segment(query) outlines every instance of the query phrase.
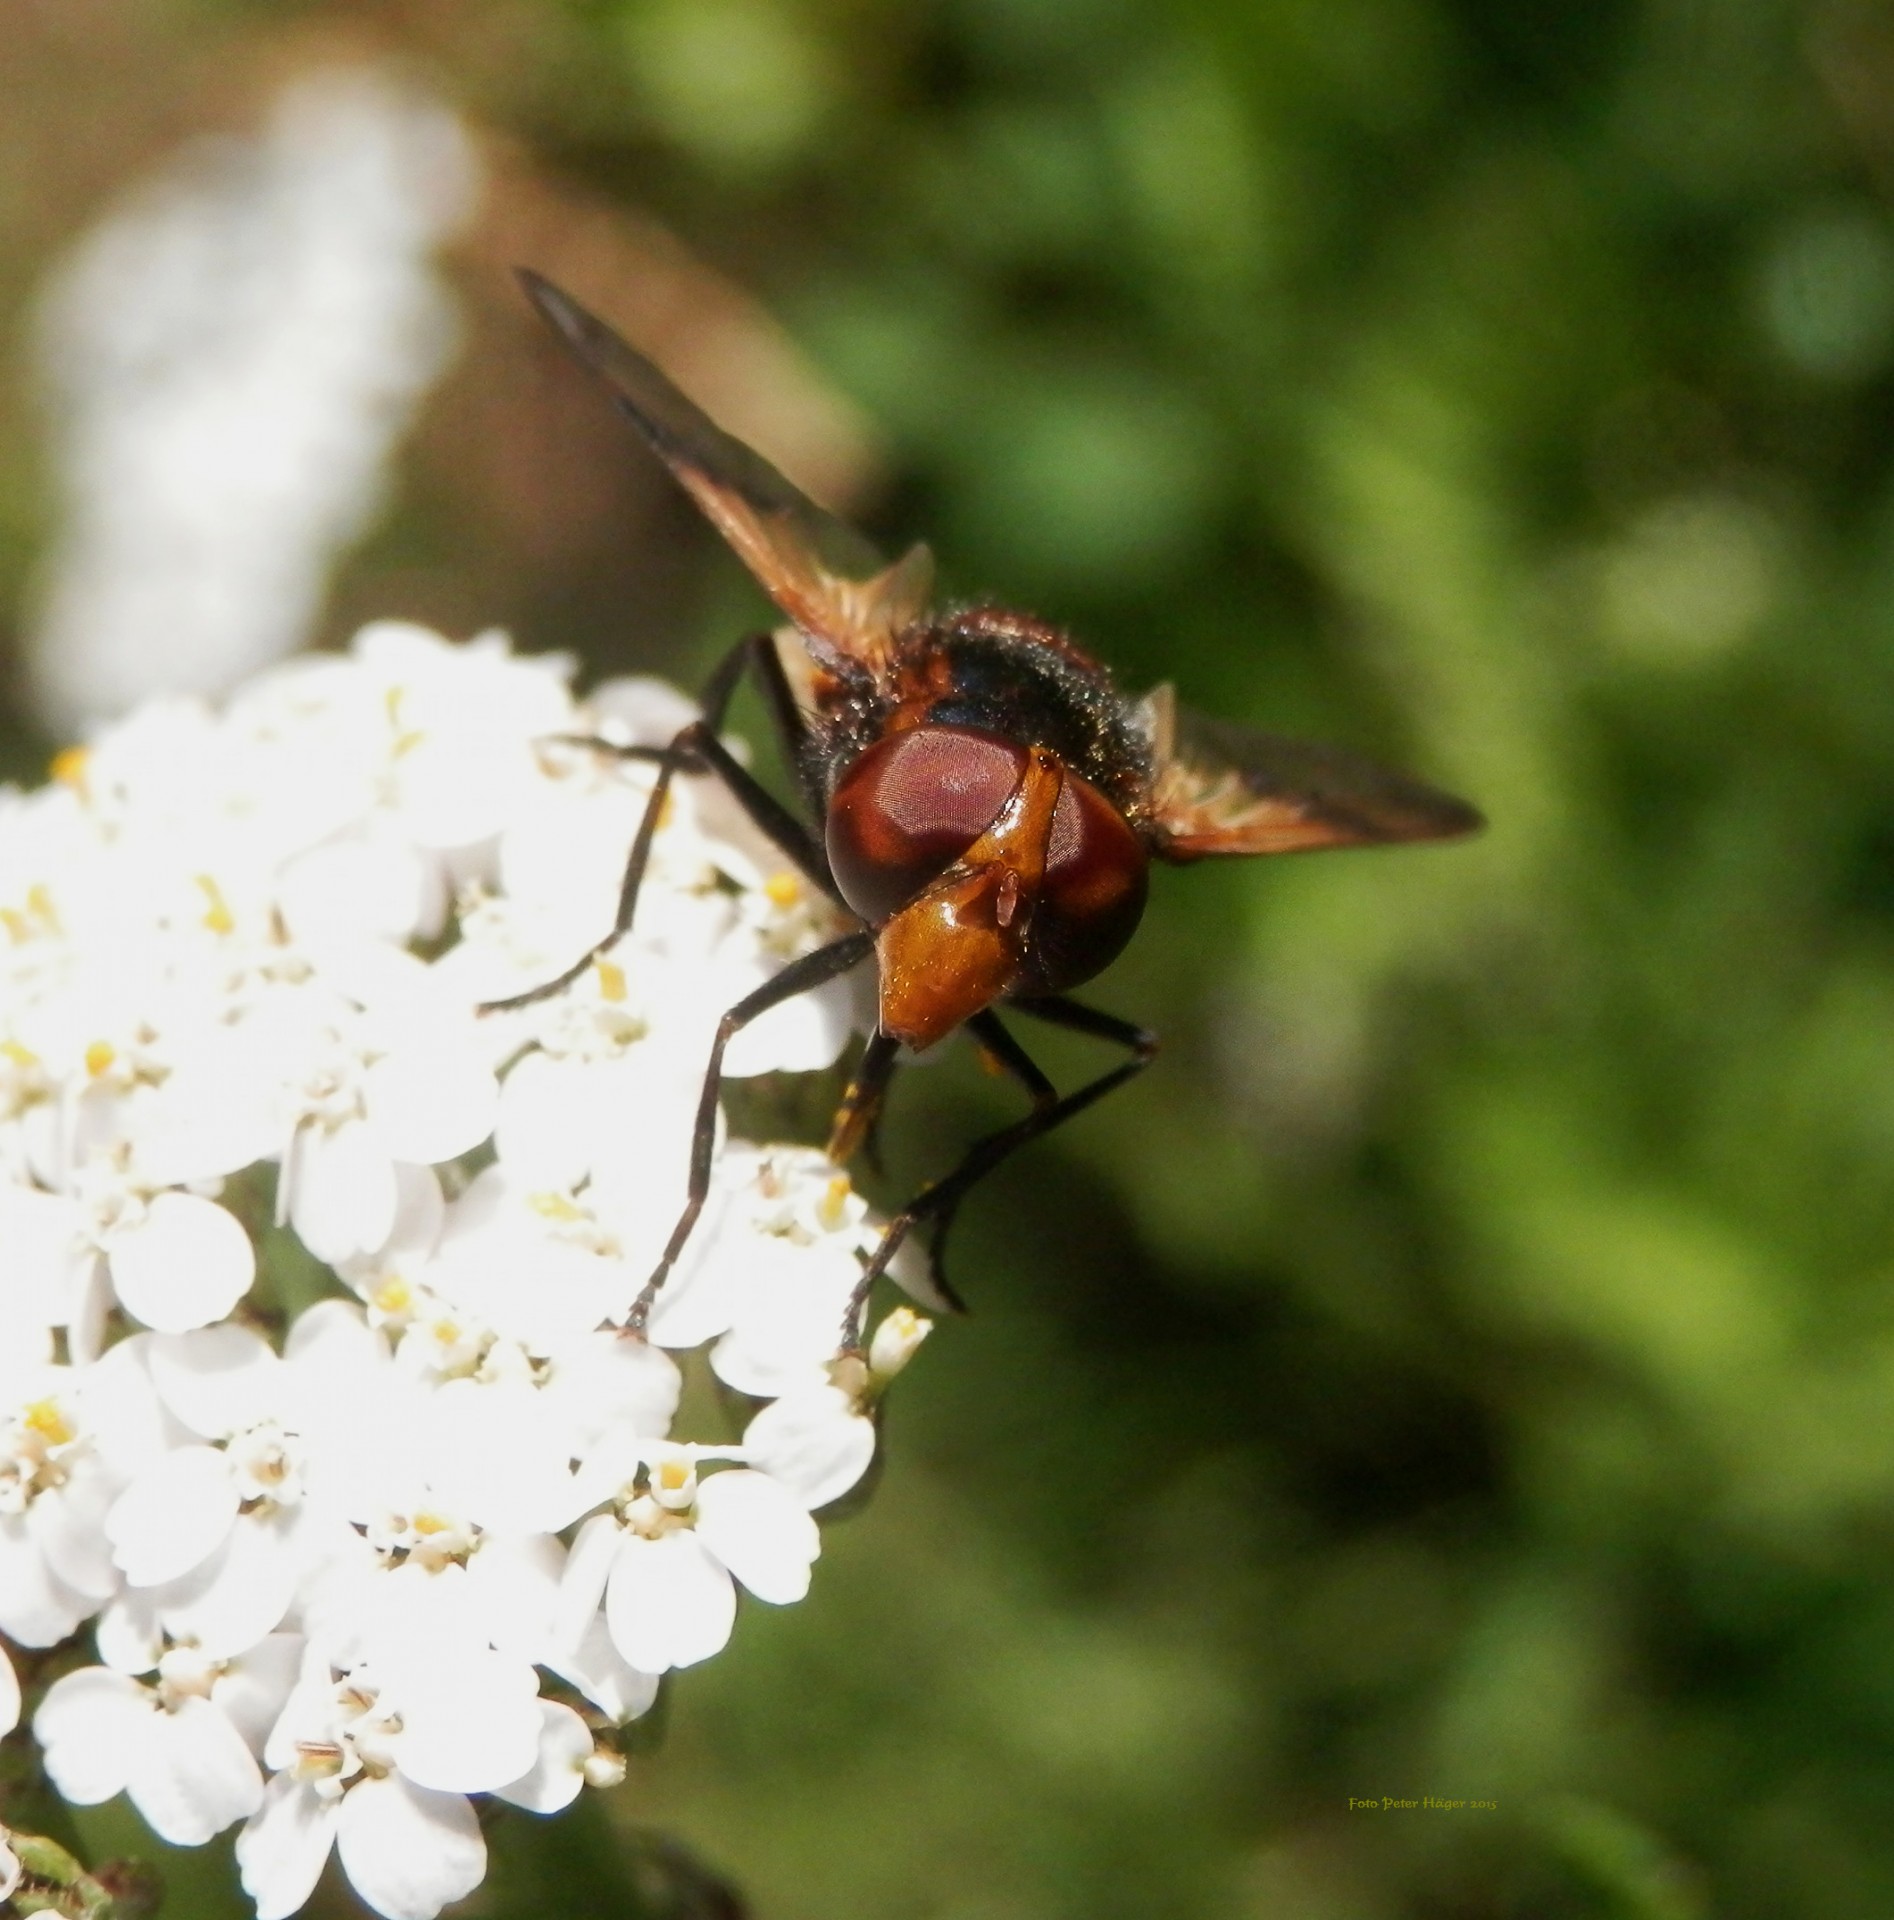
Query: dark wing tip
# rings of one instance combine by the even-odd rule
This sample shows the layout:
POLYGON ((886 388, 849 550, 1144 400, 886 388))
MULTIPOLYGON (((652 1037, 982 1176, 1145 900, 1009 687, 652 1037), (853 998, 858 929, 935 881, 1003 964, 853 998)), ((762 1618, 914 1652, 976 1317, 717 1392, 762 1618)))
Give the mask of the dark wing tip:
MULTIPOLYGON (((730 537, 732 531, 698 489, 703 485, 727 493, 730 506, 798 520, 812 545, 849 538, 755 450, 726 432, 672 382, 660 367, 569 294, 532 269, 518 266, 514 271, 527 298, 575 358, 604 382, 620 409, 730 537)), ((880 560, 869 550, 867 571, 874 572, 880 560)))
POLYGON ((570 296, 532 268, 520 266, 513 269, 524 293, 543 318, 574 347, 582 349, 588 344, 588 337, 598 330, 599 322, 570 296))
POLYGON ((517 278, 525 296, 573 356, 602 380, 620 410, 688 492, 781 610, 807 634, 823 638, 850 655, 878 655, 891 633, 915 618, 925 601, 929 574, 924 550, 891 568, 863 535, 809 499, 761 454, 722 428, 654 363, 573 298, 531 268, 517 267, 517 278))
POLYGON ((1416 840, 1442 840, 1460 838, 1484 830, 1488 823, 1483 811, 1463 799, 1418 781, 1402 779, 1400 797, 1402 802, 1395 830, 1399 837, 1416 840))

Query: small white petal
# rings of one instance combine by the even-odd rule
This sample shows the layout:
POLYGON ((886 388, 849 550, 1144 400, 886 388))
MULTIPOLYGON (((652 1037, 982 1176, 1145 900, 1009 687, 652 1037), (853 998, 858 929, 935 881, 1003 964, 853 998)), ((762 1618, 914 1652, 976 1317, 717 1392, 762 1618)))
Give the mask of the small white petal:
POLYGON ((573 1684, 617 1725, 641 1716, 654 1705, 660 1688, 660 1677, 634 1669, 618 1653, 602 1616, 595 1614, 575 1651, 544 1662, 552 1671, 573 1684))
POLYGON ((196 1846, 256 1810, 262 1798, 262 1779, 255 1759, 232 1723, 208 1700, 192 1697, 151 1720, 128 1773, 127 1792, 152 1831, 173 1845, 196 1846))
POLYGON ((278 1358, 257 1334, 241 1326, 223 1324, 152 1337, 146 1349, 152 1379, 166 1407, 196 1434, 219 1440, 261 1421, 278 1410, 283 1390, 278 1358))
POLYGON ((430 1252, 440 1237, 445 1217, 445 1200, 438 1177, 430 1165, 398 1163, 395 1170, 398 1190, 397 1212, 389 1243, 390 1249, 423 1254, 430 1252))
POLYGON ((576 1648, 582 1641, 599 1610, 621 1541, 621 1527, 611 1514, 596 1514, 584 1522, 578 1530, 567 1557, 554 1610, 552 1631, 555 1644, 561 1648, 576 1648))
POLYGON ((147 1464, 105 1515, 105 1535, 112 1543, 114 1560, 134 1585, 153 1586, 175 1579, 197 1567, 219 1548, 236 1518, 239 1501, 224 1452, 208 1446, 188 1446, 165 1454, 147 1464))
POLYGON ((419 1164, 448 1161, 478 1145, 492 1132, 499 1091, 492 1071, 469 1051, 443 1045, 405 1048, 376 1062, 365 1075, 364 1096, 368 1121, 391 1159, 419 1164))
POLYGON ((259 1754, 295 1683, 306 1644, 300 1634, 270 1634, 240 1657, 232 1660, 213 1684, 211 1702, 231 1723, 251 1750, 259 1754))
POLYGON ((286 866, 278 887, 278 905, 289 928, 302 940, 337 943, 351 938, 406 941, 429 918, 438 886, 434 864, 389 834, 375 832, 372 827, 344 834, 303 854, 286 866))
POLYGON ((787 1395, 761 1410, 743 1433, 743 1450, 748 1462, 790 1488, 807 1508, 817 1509, 840 1497, 857 1484, 872 1462, 876 1441, 874 1422, 840 1389, 825 1382, 815 1387, 787 1395))
POLYGON ((369 1377, 386 1367, 389 1357, 385 1340, 368 1325, 362 1309, 353 1302, 324 1299, 301 1313, 290 1329, 284 1343, 284 1360, 291 1365, 300 1392, 319 1407, 338 1398, 350 1402, 368 1390, 369 1377))
POLYGON ((34 1736, 42 1748, 45 1771, 63 1797, 76 1805, 91 1805, 110 1798, 124 1788, 157 1707, 150 1691, 128 1676, 98 1667, 80 1669, 53 1682, 32 1720, 34 1736))
POLYGON ((99 1456, 75 1461, 69 1480, 57 1497, 37 1499, 23 1517, 26 1532, 53 1575, 69 1586, 91 1596, 92 1607, 111 1595, 121 1584, 121 1574, 112 1561, 110 1547, 103 1531, 103 1522, 120 1482, 99 1456))
POLYGON ((586 1093, 594 1069, 581 1062, 533 1052, 518 1060, 503 1082, 496 1114, 495 1143, 503 1165, 525 1185, 553 1190, 568 1188, 583 1180, 591 1165, 597 1128, 586 1093))
POLYGON ((758 1599, 781 1605, 802 1599, 808 1591, 811 1565, 821 1550, 817 1525, 791 1491, 765 1473, 739 1469, 709 1476, 699 1489, 697 1531, 705 1544, 758 1599))
POLYGON ((305 1642, 300 1674, 265 1739, 262 1758, 265 1767, 278 1772, 293 1769, 299 1757, 299 1745, 313 1728, 329 1728, 333 1723, 335 1680, 326 1650, 312 1639, 305 1642))
POLYGON ((21 1694, 16 1672, 4 1648, 0 1646, 0 1736, 10 1733, 18 1723, 21 1710, 21 1694))
POLYGON ((551 1359, 541 1393, 559 1410, 581 1445, 597 1439, 610 1427, 624 1425, 648 1439, 666 1436, 681 1394, 682 1378, 675 1361, 659 1347, 606 1332, 592 1334, 561 1349, 551 1359))
POLYGON ((116 1671, 130 1675, 148 1674, 156 1668, 165 1649, 165 1635, 159 1617, 155 1596, 150 1589, 126 1589, 105 1606, 95 1622, 94 1639, 102 1663, 116 1671))
POLYGON ((174 1639, 191 1641, 210 1659, 230 1658, 253 1647, 282 1622, 295 1598, 303 1561, 296 1549, 297 1521, 284 1515, 238 1515, 218 1550, 183 1576, 162 1586, 156 1594, 165 1628, 174 1639))
POLYGON ((152 1335, 139 1333, 120 1341, 87 1370, 81 1379, 87 1422, 98 1439, 100 1450, 124 1477, 153 1454, 184 1437, 165 1413, 146 1367, 152 1335))
POLYGON ((399 1192, 392 1158, 364 1122, 349 1121, 331 1131, 307 1126, 297 1137, 285 1177, 290 1181, 290 1219, 309 1252, 330 1263, 379 1252, 391 1238, 398 1212, 399 1192))
POLYGON ((736 1598, 730 1575, 692 1531, 679 1531, 653 1540, 626 1536, 621 1542, 606 1591, 606 1618, 613 1642, 626 1662, 643 1672, 659 1673, 714 1657, 727 1643, 734 1623, 736 1598))
POLYGON ((362 1899, 386 1920, 432 1920, 443 1906, 470 1893, 484 1879, 487 1850, 471 1805, 465 1797, 416 1787, 396 1774, 360 1782, 345 1794, 337 1827, 337 1848, 349 1879, 362 1899))
POLYGON ((514 1533, 550 1532, 571 1522, 574 1491, 568 1466, 571 1447, 554 1413, 534 1387, 522 1381, 485 1384, 465 1379, 446 1382, 428 1401, 427 1423, 436 1454, 430 1465, 430 1480, 438 1495, 450 1507, 470 1513, 489 1529, 514 1533))
POLYGON ((73 1271, 82 1257, 79 1205, 68 1198, 0 1181, 0 1241, 7 1249, 6 1261, 0 1264, 0 1305, 7 1319, 50 1326, 65 1324, 70 1309, 73 1271))
POLYGON ((270 1781, 259 1806, 238 1837, 235 1848, 243 1889, 256 1903, 258 1920, 286 1920, 303 1906, 313 1892, 334 1838, 340 1810, 338 1802, 321 1799, 312 1786, 282 1772, 270 1781))
POLYGON ((562 1704, 543 1700, 538 1703, 542 1723, 539 1750, 534 1766, 519 1778, 495 1790, 496 1796, 531 1811, 544 1814, 557 1811, 572 1803, 584 1785, 584 1764, 595 1748, 592 1734, 578 1714, 562 1704))
POLYGON ((75 1262, 69 1287, 68 1356, 74 1365, 92 1365, 102 1357, 115 1302, 104 1255, 92 1250, 75 1262))
POLYGON ((532 1767, 540 1732, 536 1676, 530 1664, 504 1656, 467 1649, 425 1662, 413 1659, 402 1662, 396 1698, 404 1729, 390 1744, 402 1773, 417 1784, 445 1793, 487 1791, 519 1777, 532 1767))
POLYGON ((26 1516, 0 1516, 0 1631, 23 1646, 36 1647, 51 1645, 67 1636, 98 1607, 101 1596, 85 1594, 64 1581, 48 1564, 28 1529, 26 1516))
POLYGON ((535 1663, 553 1646, 553 1626, 567 1554, 563 1543, 547 1535, 516 1537, 489 1535, 467 1567, 467 1583, 486 1636, 498 1650, 535 1663))
POLYGON ((856 991, 852 978, 844 976, 774 1007, 736 1034, 725 1055, 725 1073, 737 1079, 776 1071, 809 1072, 828 1068, 839 1056, 855 1025, 856 991))
POLYGON ((224 1207, 195 1195, 167 1191, 154 1197, 141 1224, 116 1235, 108 1248, 113 1285, 125 1309, 149 1327, 170 1333, 204 1326, 228 1313, 249 1289, 255 1274, 255 1252, 241 1224, 224 1207))
POLYGON ((275 1083, 267 1072, 257 1072, 258 1035, 245 1023, 211 1038, 193 1035, 193 1049, 172 1072, 153 1107, 141 1115, 135 1138, 136 1164, 153 1185, 186 1185, 209 1178, 231 1175, 272 1154, 280 1144, 275 1083))

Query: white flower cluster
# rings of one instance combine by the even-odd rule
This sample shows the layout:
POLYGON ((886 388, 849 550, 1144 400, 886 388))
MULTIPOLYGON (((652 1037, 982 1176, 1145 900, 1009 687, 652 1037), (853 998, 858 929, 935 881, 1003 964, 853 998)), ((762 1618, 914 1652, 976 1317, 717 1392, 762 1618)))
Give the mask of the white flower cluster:
MULTIPOLYGON (((341 655, 295 660, 244 687, 218 714, 193 701, 151 705, 60 761, 46 790, 0 797, 0 1634, 47 1649, 91 1623, 97 1662, 62 1671, 31 1721, 52 1782, 78 1804, 125 1792, 159 1836, 187 1846, 243 1821, 236 1853, 261 1920, 301 1907, 333 1846, 360 1896, 390 1920, 424 1920, 480 1883, 486 1854, 473 1794, 547 1813, 623 1773, 608 1730, 650 1706, 661 1674, 717 1654, 731 1634, 739 1587, 772 1604, 801 1598, 820 1545, 812 1513, 855 1485, 874 1453, 874 1400, 927 1330, 905 1307, 884 1319, 865 1356, 836 1357, 846 1304, 877 1230, 843 1174, 812 1150, 720 1141, 710 1201, 640 1340, 622 1325, 678 1215, 702 1072, 719 1014, 831 928, 830 915, 711 781, 679 780, 662 821, 635 929, 561 995, 483 1018, 477 1008, 553 977, 606 930, 653 769, 561 739, 666 740, 692 709, 655 682, 618 682, 577 703, 563 663, 381 622, 341 655), (674 1434, 682 1350, 702 1347, 736 1414, 699 1443, 674 1434)), ((856 983, 844 981, 759 1019, 729 1051, 736 1074, 830 1064, 849 1035, 856 983)), ((0 1649, 0 1729, 18 1718, 20 1694, 0 1649)))

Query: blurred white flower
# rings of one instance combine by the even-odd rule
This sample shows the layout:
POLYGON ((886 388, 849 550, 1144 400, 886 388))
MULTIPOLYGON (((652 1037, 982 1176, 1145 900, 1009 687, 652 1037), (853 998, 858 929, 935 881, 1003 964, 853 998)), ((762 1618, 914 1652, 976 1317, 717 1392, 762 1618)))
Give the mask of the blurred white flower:
MULTIPOLYGON (((670 732, 689 706, 648 686, 622 691, 609 717, 571 696, 563 662, 515 659, 496 635, 459 647, 414 627, 382 622, 347 656, 277 666, 216 710, 190 701, 147 706, 60 761, 56 786, 0 808, 0 1631, 28 1647, 57 1643, 91 1621, 98 1662, 64 1674, 33 1716, 54 1784, 78 1803, 125 1793, 162 1837, 192 1845, 239 1821, 242 1878, 265 1920, 301 1906, 332 1849, 367 1905, 394 1920, 427 1920, 484 1876, 479 1795, 547 1813, 623 1776, 623 1759, 591 1729, 647 1712, 664 1674, 723 1649, 745 1592, 774 1605, 802 1598, 821 1544, 812 1512, 856 1484, 874 1459, 877 1398, 926 1332, 906 1309, 884 1320, 867 1355, 836 1356, 846 1304, 879 1229, 841 1171, 812 1150, 715 1138, 710 1203, 642 1339, 623 1328, 677 1215, 712 1027, 725 1002, 825 933, 827 912, 782 883, 751 831, 688 779, 659 829, 637 927, 557 997, 483 1019, 478 1002, 554 975, 602 929, 569 915, 550 933, 537 914, 569 882, 608 917, 650 768, 545 739, 614 723, 670 732), (689 1348, 754 1402, 741 1442, 675 1436, 689 1348), (528 854, 559 867, 549 893, 528 854)), ((763 1062, 834 1057, 846 1028, 833 1009, 759 1050, 763 1062)), ((0 1721, 20 1711, 11 1667, 0 1661, 0 1721)))
POLYGON ((455 332, 452 310, 429 256, 466 218, 478 187, 471 141, 446 108, 370 67, 304 74, 284 89, 260 133, 200 140, 137 188, 82 241, 44 294, 39 329, 56 424, 55 457, 70 505, 29 654, 43 712, 58 727, 119 710, 163 686, 217 691, 308 638, 334 555, 369 523, 387 457, 417 399, 444 365, 455 332))

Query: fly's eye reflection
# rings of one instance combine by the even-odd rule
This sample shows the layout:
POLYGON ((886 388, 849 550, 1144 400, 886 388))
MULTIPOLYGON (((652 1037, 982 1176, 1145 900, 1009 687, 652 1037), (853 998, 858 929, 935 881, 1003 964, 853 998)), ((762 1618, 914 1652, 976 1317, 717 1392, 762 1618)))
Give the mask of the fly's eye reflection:
POLYGON ((825 851, 846 904, 868 924, 882 923, 972 845, 994 820, 1021 778, 1028 757, 1024 746, 999 736, 957 726, 925 725, 880 739, 861 753, 838 779, 826 813, 825 851))
POLYGON ((562 291, 523 270, 525 293, 571 351, 609 386, 620 408, 728 542, 785 617, 784 627, 739 641, 709 677, 698 718, 663 748, 616 749, 657 763, 647 814, 633 842, 614 930, 555 981, 496 1006, 516 1006, 562 990, 631 928, 655 828, 678 775, 717 777, 794 866, 858 924, 797 961, 727 1011, 708 1062, 686 1206, 628 1321, 639 1332, 706 1203, 724 1050, 734 1034, 774 1006, 874 961, 878 1017, 838 1113, 828 1151, 843 1160, 871 1134, 902 1049, 923 1050, 964 1026, 1028 1097, 1031 1109, 894 1214, 849 1303, 839 1343, 855 1348, 869 1291, 917 1226, 928 1236, 930 1273, 903 1282, 934 1306, 957 1306, 940 1266, 943 1237, 968 1189, 1002 1160, 1132 1078, 1155 1056, 1156 1038, 1138 1025, 1064 997, 1120 953, 1144 912, 1149 863, 1451 838, 1481 824, 1468 804, 1352 754, 1201 718, 1179 707, 1167 686, 1133 698, 1065 634, 1031 616, 989 605, 935 612, 929 551, 918 545, 894 566, 706 416, 652 364, 562 291), (745 673, 761 686, 810 820, 801 820, 724 749, 718 733, 745 673), (1122 1050, 1119 1062, 1062 1096, 1034 1063, 1007 1022, 1014 1013, 1096 1038, 1122 1050))

